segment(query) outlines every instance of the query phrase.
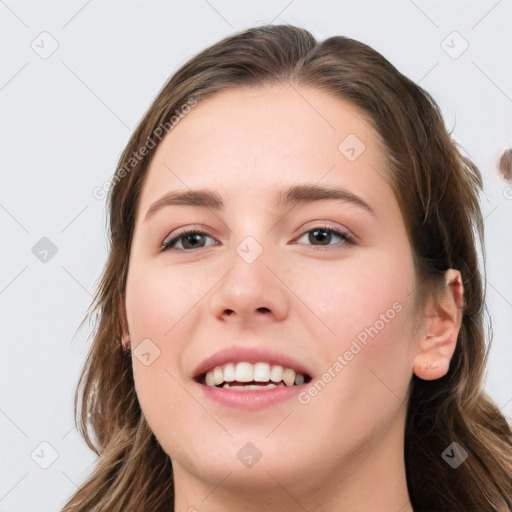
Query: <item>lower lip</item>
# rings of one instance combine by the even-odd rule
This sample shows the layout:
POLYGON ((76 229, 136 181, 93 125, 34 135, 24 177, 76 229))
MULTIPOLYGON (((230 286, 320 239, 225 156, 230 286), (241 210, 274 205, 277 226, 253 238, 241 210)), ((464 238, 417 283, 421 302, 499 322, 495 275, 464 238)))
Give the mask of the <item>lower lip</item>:
POLYGON ((300 391, 306 384, 297 385, 288 387, 277 387, 268 389, 240 391, 224 388, 213 387, 202 384, 197 384, 201 387, 202 391, 208 398, 226 406, 248 410, 259 410, 288 400, 297 396, 300 391))

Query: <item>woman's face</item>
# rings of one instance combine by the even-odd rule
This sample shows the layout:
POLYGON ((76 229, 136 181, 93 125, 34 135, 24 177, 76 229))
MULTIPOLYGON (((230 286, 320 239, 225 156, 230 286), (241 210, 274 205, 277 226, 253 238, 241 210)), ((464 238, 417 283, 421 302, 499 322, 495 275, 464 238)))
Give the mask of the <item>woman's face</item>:
POLYGON ((126 291, 126 307, 138 399, 152 431, 172 460, 176 481, 202 481, 207 489, 245 489, 285 487, 292 495, 383 464, 389 469, 402 463, 406 397, 418 343, 412 328, 415 317, 415 276, 411 249, 399 207, 386 178, 385 155, 376 135, 360 111, 351 104, 314 89, 273 87, 265 89, 230 89, 201 102, 177 124, 157 148, 139 199, 126 291))

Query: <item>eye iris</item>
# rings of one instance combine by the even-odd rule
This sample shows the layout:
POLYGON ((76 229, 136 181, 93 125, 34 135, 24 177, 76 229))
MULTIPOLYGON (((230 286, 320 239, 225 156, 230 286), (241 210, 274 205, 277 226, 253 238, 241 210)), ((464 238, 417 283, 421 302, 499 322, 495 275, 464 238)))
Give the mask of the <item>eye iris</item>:
POLYGON ((328 245, 331 239, 332 235, 328 230, 322 229, 317 229, 310 232, 309 239, 310 242, 313 242, 313 238, 314 238, 318 239, 315 241, 320 241, 320 245, 328 245))
POLYGON ((202 237, 203 239, 203 235, 196 233, 191 233, 182 236, 183 242, 183 247, 186 248, 194 248, 199 246, 199 247, 203 246, 200 243, 202 237))

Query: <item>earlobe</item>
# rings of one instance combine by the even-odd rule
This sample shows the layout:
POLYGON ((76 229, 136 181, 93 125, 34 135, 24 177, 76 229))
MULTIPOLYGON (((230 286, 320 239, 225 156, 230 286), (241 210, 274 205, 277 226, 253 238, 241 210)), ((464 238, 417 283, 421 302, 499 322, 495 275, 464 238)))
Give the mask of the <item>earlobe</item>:
POLYGON ((124 334, 122 337, 122 341, 123 349, 127 351, 130 351, 131 349, 131 343, 130 338, 128 334, 124 334))
POLYGON ((455 350, 458 336, 462 322, 464 295, 460 271, 450 269, 445 272, 445 291, 440 297, 431 297, 424 311, 425 323, 424 333, 418 344, 418 350, 414 360, 413 371, 416 376, 424 380, 434 380, 442 377, 447 374, 452 356, 455 350))

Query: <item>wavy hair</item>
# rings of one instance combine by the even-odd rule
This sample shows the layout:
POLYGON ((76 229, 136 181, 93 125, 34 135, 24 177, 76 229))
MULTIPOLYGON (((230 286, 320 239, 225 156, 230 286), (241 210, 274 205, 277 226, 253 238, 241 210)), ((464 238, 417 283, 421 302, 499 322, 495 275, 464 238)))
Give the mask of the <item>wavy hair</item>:
POLYGON ((430 382, 412 376, 405 429, 404 452, 408 490, 414 511, 458 512, 479 511, 505 512, 511 510, 512 438, 510 425, 482 388, 488 349, 484 325, 485 301, 478 252, 483 242, 483 222, 478 199, 483 182, 479 170, 461 151, 446 129, 438 106, 429 94, 398 71, 386 58, 365 44, 339 35, 318 43, 309 31, 289 25, 264 25, 233 34, 194 56, 168 80, 135 130, 121 156, 108 196, 110 250, 103 274, 87 316, 97 313, 93 339, 75 394, 75 414, 79 432, 98 457, 91 475, 67 501, 62 512, 88 512, 92 510, 115 512, 170 512, 174 510, 173 474, 171 461, 149 428, 136 396, 130 353, 123 350, 121 339, 127 328, 124 304, 128 263, 138 201, 154 150, 148 149, 158 127, 170 125, 189 100, 198 101, 230 88, 287 84, 292 87, 311 87, 350 102, 364 112, 383 142, 389 165, 388 179, 403 214, 421 285, 417 294, 437 292, 445 269, 454 268, 461 272, 464 288, 463 320, 447 376, 430 382), (455 440, 470 454, 456 470, 443 461, 441 453, 455 440))

